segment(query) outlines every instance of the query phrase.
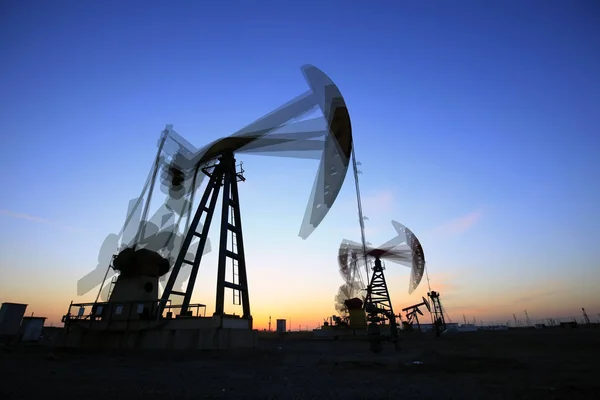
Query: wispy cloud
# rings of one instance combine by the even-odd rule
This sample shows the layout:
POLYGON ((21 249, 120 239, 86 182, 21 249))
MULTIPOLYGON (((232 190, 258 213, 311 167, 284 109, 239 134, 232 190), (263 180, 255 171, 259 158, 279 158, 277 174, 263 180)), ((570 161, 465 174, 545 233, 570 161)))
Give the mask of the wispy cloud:
MULTIPOLYGON (((393 192, 389 190, 380 191, 361 196, 361 201, 363 212, 365 219, 365 233, 367 237, 372 237, 388 231, 391 236, 394 232, 387 218, 393 211, 395 203, 395 198, 393 192), (385 215, 385 222, 383 225, 379 219, 385 215)), ((356 197, 353 196, 339 205, 339 208, 344 210, 348 215, 352 215, 355 219, 350 220, 352 224, 341 227, 339 232, 349 239, 354 238, 353 240, 360 239, 360 231, 357 212, 357 204, 356 197)), ((374 247, 380 243, 372 243, 374 247)))
POLYGON ((479 210, 477 210, 468 214, 448 221, 434 228, 432 231, 433 234, 443 236, 451 236, 460 234, 465 232, 469 230, 479 222, 483 216, 483 213, 479 210))
POLYGON ((533 286, 525 286, 519 289, 518 292, 519 296, 513 298, 511 305, 515 304, 524 305, 545 303, 547 298, 561 296, 567 294, 572 293, 571 289, 565 286, 563 282, 552 280, 541 280, 536 284, 541 288, 539 289, 533 286))
POLYGON ((22 213, 18 213, 8 210, 0 209, 0 216, 6 216, 11 217, 17 219, 26 220, 53 226, 67 231, 76 232, 82 232, 82 230, 78 228, 63 224, 59 222, 27 214, 22 213))
POLYGON ((362 197, 361 201, 363 209, 364 214, 368 216, 369 213, 386 213, 392 210, 394 203, 394 194, 390 191, 386 190, 370 195, 362 197))
POLYGON ((444 273, 440 272, 424 275, 416 292, 425 297, 430 288, 435 291, 444 293, 444 298, 453 298, 464 289, 464 279, 467 275, 467 271, 461 270, 463 271, 455 271, 451 273, 444 273), (429 282, 427 277, 427 276, 429 276, 429 282))
MULTIPOLYGON (((461 290, 462 286, 460 282, 460 276, 456 275, 455 276, 435 274, 430 277, 430 283, 433 287, 433 289, 439 292, 443 292, 447 295, 451 294, 455 294, 461 290)), ((426 278, 424 276, 423 283, 427 286, 426 278)))
MULTIPOLYGON (((377 192, 366 194, 361 192, 361 202, 364 215, 368 217, 372 215, 382 214, 387 214, 394 209, 395 198, 393 192, 389 190, 383 190, 377 192)), ((347 212, 357 212, 357 202, 355 193, 352 193, 352 195, 339 204, 334 205, 334 208, 340 208, 347 212)))

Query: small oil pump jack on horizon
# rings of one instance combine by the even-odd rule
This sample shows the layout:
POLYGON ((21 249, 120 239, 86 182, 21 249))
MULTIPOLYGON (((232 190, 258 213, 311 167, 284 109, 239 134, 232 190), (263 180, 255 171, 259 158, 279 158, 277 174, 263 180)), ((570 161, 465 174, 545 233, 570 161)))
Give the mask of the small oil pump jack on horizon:
POLYGON ((406 321, 403 322, 404 328, 410 330, 416 321, 418 331, 421 331, 420 321, 419 320, 418 315, 424 316, 423 312, 418 308, 424 305, 431 314, 431 308, 429 303, 425 297, 422 297, 423 302, 416 304, 407 307, 401 310, 406 313, 406 321))

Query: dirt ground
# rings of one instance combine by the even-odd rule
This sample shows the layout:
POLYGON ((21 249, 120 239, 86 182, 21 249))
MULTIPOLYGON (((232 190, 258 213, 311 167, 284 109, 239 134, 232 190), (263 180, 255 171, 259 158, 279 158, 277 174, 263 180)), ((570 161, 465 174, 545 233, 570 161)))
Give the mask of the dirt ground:
POLYGON ((510 331, 453 333, 437 338, 422 334, 403 332, 401 349, 398 353, 387 344, 381 354, 370 354, 367 343, 346 340, 328 341, 290 336, 282 341, 263 338, 258 349, 253 350, 178 354, 158 352, 140 354, 98 353, 78 353, 38 346, 21 346, 0 352, 0 399, 24 399, 42 396, 66 399, 198 399, 202 398, 259 399, 509 399, 600 399, 600 328, 580 328, 510 331))

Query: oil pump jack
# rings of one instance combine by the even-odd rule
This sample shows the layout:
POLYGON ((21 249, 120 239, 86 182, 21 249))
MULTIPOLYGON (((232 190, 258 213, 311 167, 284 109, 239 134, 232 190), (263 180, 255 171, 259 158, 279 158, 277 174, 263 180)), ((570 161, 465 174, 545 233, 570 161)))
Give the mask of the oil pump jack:
POLYGON ((406 321, 403 322, 404 326, 404 329, 408 329, 408 330, 412 329, 414 323, 416 322, 418 330, 421 331, 419 319, 419 315, 423 316, 423 314, 419 307, 424 306, 427 308, 428 312, 431 312, 431 308, 429 303, 425 297, 422 297, 423 302, 402 309, 402 312, 406 312, 406 321))
POLYGON ((423 275, 425 262, 422 248, 416 236, 407 228, 393 220, 392 223, 398 232, 397 236, 379 248, 372 248, 345 240, 340 247, 340 262, 343 272, 343 276, 348 276, 347 272, 348 268, 355 268, 354 273, 349 274, 355 277, 359 275, 356 264, 349 263, 353 266, 344 265, 348 258, 342 256, 349 253, 359 254, 365 248, 366 269, 368 279, 367 292, 363 306, 367 319, 367 330, 370 341, 371 352, 381 352, 381 342, 383 338, 381 331, 382 322, 389 321, 389 337, 397 350, 398 346, 398 332, 397 317, 394 313, 384 273, 385 267, 382 261, 383 259, 411 267, 411 277, 409 285, 409 294, 413 292, 420 282, 423 275), (368 273, 369 259, 373 260, 372 274, 368 273))

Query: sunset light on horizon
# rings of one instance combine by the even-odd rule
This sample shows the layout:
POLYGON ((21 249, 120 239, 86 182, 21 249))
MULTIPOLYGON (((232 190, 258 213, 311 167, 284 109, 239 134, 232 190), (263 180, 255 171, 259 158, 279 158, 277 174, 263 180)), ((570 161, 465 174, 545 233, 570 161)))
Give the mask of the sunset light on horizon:
MULTIPOLYGON (((441 301, 452 323, 513 324, 513 319, 534 321, 582 319, 582 306, 594 321, 600 320, 600 230, 600 156, 600 78, 600 28, 597 11, 558 2, 506 2, 504 7, 476 2, 385 2, 340 9, 337 2, 318 2, 319 12, 279 4, 258 10, 252 2, 236 4, 188 2, 186 7, 157 2, 140 5, 34 1, 6 6, 0 15, 1 51, 7 61, 0 66, 0 82, 5 95, 0 99, 3 133, 0 211, 0 302, 28 303, 26 314, 47 317, 46 325, 59 326, 71 303, 95 302, 99 286, 78 297, 77 281, 96 267, 104 238, 122 229, 129 201, 139 196, 153 164, 161 134, 167 124, 198 149, 238 130, 308 90, 300 68, 309 63, 323 70, 340 89, 349 110, 357 160, 361 162, 360 186, 367 241, 376 248, 396 235, 392 220, 407 226, 417 236, 424 250, 427 274, 413 293, 408 293, 411 269, 384 259, 386 278, 395 312, 422 301, 430 289, 441 293, 441 301)), ((351 168, 332 209, 306 241, 298 236, 320 160, 262 156, 240 153, 235 160, 243 162, 246 181, 238 183, 253 329, 275 329, 276 319, 286 319, 290 330, 314 330, 335 313, 334 298, 343 281, 339 273, 338 248, 344 239, 361 242, 356 193, 351 168)), ((219 231, 217 212, 209 234, 212 249, 203 257, 191 302, 205 304, 207 317, 215 310, 219 231)), ((226 295, 225 310, 241 315, 241 309, 226 295)), ((156 188, 152 211, 161 205, 165 196, 156 188)))

